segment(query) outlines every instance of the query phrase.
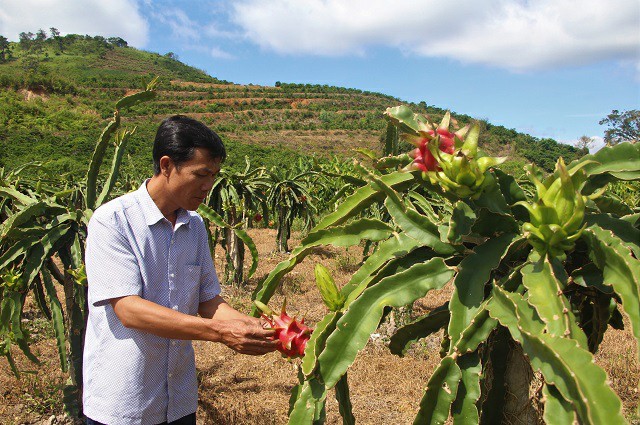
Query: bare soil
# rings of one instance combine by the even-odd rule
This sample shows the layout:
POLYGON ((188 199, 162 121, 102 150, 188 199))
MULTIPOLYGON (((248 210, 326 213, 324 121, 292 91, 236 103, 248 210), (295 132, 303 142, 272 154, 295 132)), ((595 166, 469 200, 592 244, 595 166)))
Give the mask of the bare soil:
MULTIPOLYGON (((199 408, 197 414, 198 424, 283 424, 287 422, 288 401, 291 388, 297 383, 296 372, 298 361, 289 362, 276 353, 258 357, 239 355, 219 344, 196 341, 194 345, 200 385, 199 408)), ((348 372, 354 414, 359 424, 412 424, 429 377, 439 361, 439 334, 416 344, 404 358, 391 355, 385 345, 395 325, 444 304, 452 288, 446 287, 416 302, 412 310, 398 314, 393 321, 377 331, 348 372)), ((0 359, 0 424, 43 424, 66 423, 62 413, 62 388, 65 378, 59 369, 59 362, 50 327, 30 303, 26 309, 27 320, 24 325, 31 330, 34 341, 32 348, 43 363, 39 366, 30 363, 17 348, 13 350, 19 369, 25 371, 20 380, 14 378, 5 359, 0 359)), ((314 285, 313 269, 318 261, 329 268, 338 284, 346 283, 360 258, 361 250, 353 248, 348 250, 327 247, 316 250, 283 279, 283 284, 270 303, 273 309, 279 307, 286 297, 289 312, 305 317, 305 321, 313 326, 327 312, 314 285)), ((640 423, 633 413, 639 401, 638 382, 640 375, 635 340, 629 330, 619 331, 610 328, 594 360, 607 371, 613 388, 623 401, 626 415, 631 423, 640 423)), ((250 233, 257 245, 260 255, 260 264, 255 276, 250 279, 245 288, 224 287, 223 294, 232 305, 245 312, 249 311, 251 290, 287 255, 275 253, 275 231, 270 229, 252 229, 250 233)), ((343 423, 332 390, 327 399, 327 424, 343 423)), ((224 254, 220 249, 216 255, 216 266, 222 275, 224 254)), ((295 246, 298 241, 294 239, 289 246, 295 246)))

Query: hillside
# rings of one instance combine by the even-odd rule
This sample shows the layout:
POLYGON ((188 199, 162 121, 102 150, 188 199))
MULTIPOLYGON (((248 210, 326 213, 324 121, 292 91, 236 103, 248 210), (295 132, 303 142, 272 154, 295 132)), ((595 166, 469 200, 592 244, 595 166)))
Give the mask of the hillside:
MULTIPOLYGON (((160 77, 157 99, 124 114, 125 125, 137 126, 137 134, 131 141, 125 172, 134 175, 148 174, 150 149, 157 124, 168 115, 180 113, 201 119, 219 133, 232 153, 226 166, 236 168, 244 165, 244 157, 248 156, 254 165, 274 166, 294 160, 300 155, 352 157, 352 149, 360 147, 377 150, 386 124, 382 114, 386 108, 404 102, 390 96, 353 89, 315 85, 291 84, 276 82, 274 86, 239 85, 217 79, 178 61, 173 54, 162 55, 130 48, 123 39, 72 35, 50 37, 32 34, 23 38, 20 43, 10 43, 0 58, 0 166, 12 168, 29 161, 47 161, 47 168, 59 175, 69 173, 76 175, 82 172, 104 123, 111 115, 115 101, 127 93, 141 88, 156 75, 160 77)), ((547 139, 542 140, 482 121, 481 147, 489 153, 509 155, 516 167, 527 157, 548 170, 560 154, 570 160, 579 154, 575 148, 547 139)), ((445 111, 421 102, 409 105, 415 111, 425 112, 436 121, 445 111)), ((469 123, 471 116, 453 114, 461 124, 469 123)))

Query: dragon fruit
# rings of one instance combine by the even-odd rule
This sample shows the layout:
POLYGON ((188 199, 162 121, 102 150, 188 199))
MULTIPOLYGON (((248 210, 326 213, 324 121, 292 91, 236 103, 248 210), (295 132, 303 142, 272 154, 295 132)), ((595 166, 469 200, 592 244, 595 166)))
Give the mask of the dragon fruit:
POLYGON ((480 130, 477 124, 465 126, 452 133, 449 127, 458 125, 451 117, 449 111, 445 113, 439 125, 430 122, 426 116, 414 114, 406 105, 392 108, 388 108, 385 114, 392 124, 397 127, 402 138, 416 146, 408 155, 414 160, 404 169, 421 171, 423 179, 428 179, 432 184, 437 185, 444 191, 453 194, 459 198, 478 199, 484 191, 496 184, 494 178, 489 169, 494 166, 504 162, 506 158, 485 156, 478 152, 478 139, 480 130))
POLYGON ((410 154, 414 159, 413 166, 424 172, 429 171, 438 171, 441 169, 438 164, 437 160, 429 150, 428 145, 429 141, 434 138, 439 137, 439 149, 443 152, 450 154, 454 154, 454 137, 456 136, 445 129, 438 128, 435 133, 432 129, 424 133, 430 137, 422 137, 416 138, 412 141, 417 144, 417 148, 410 154))
POLYGON ((522 229, 529 242, 541 256, 548 255, 562 259, 566 258, 566 252, 573 250, 575 246, 575 241, 581 237, 583 230, 588 226, 584 222, 587 203, 597 198, 606 190, 606 186, 587 196, 582 196, 582 190, 587 180, 587 173, 581 168, 593 162, 588 160, 568 169, 561 156, 557 161, 554 173, 541 180, 543 174, 532 165, 526 168, 529 178, 536 188, 537 198, 535 204, 521 201, 514 204, 524 206, 529 212, 529 221, 523 224, 522 229))
POLYGON ((258 301, 254 301, 255 305, 262 311, 262 316, 268 323, 266 326, 276 331, 273 339, 279 341, 277 349, 284 356, 289 358, 302 357, 308 340, 309 340, 312 330, 304 324, 304 319, 297 321, 295 317, 290 317, 286 312, 286 300, 283 305, 280 315, 276 315, 268 306, 258 301))

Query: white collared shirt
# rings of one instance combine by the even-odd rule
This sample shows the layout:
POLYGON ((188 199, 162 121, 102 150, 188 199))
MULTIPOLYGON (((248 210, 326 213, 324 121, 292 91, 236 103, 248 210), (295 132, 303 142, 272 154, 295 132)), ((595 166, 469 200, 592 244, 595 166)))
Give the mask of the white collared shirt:
POLYGON ((83 402, 85 415, 96 421, 113 425, 149 425, 173 421, 196 411, 198 396, 194 353, 191 341, 167 339, 137 330, 124 327, 116 315, 108 300, 133 294, 163 306, 191 315, 196 315, 200 303, 210 300, 220 293, 220 287, 209 249, 208 238, 203 220, 196 212, 178 210, 175 227, 164 217, 148 193, 145 182, 138 190, 117 198, 97 209, 89 222, 85 258, 88 282, 89 311, 83 359, 83 402))

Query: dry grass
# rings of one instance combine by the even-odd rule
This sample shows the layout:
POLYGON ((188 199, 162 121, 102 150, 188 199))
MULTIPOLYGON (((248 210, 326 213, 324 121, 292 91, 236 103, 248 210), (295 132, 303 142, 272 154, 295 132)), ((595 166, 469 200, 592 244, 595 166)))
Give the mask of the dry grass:
POLYGON ((631 332, 631 324, 625 315, 625 331, 609 328, 605 335, 599 350, 595 356, 595 362, 608 372, 611 386, 621 399, 625 410, 625 416, 636 425, 640 424, 640 417, 638 413, 640 398, 639 390, 640 384, 640 366, 638 359, 636 341, 631 332))
MULTIPOLYGON (((197 415, 199 424, 283 424, 287 422, 288 401, 291 388, 296 384, 296 362, 288 362, 275 353, 259 357, 238 355, 222 345, 194 341, 200 386, 199 409, 197 415)), ((359 424, 407 424, 412 423, 427 381, 439 361, 439 336, 433 336, 415 346, 405 358, 393 357, 384 345, 386 329, 381 329, 382 337, 370 342, 360 354, 348 373, 354 413, 359 424)), ((53 342, 42 329, 36 335, 34 350, 44 362, 40 368, 27 362, 20 353, 15 354, 20 368, 37 371, 37 375, 26 375, 19 381, 12 377, 6 361, 0 359, 0 424, 41 423, 53 414, 60 414, 61 386, 63 382, 53 342)), ((346 284, 352 271, 351 266, 361 252, 355 249, 346 250, 326 247, 317 249, 293 270, 269 304, 274 307, 280 306, 286 296, 289 311, 300 315, 304 314, 307 322, 315 324, 327 312, 314 285, 313 270, 318 261, 329 268, 338 284, 346 284)), ((627 416, 632 423, 638 423, 633 411, 639 400, 638 381, 640 375, 634 338, 629 330, 619 331, 610 329, 595 360, 608 372, 612 386, 623 401, 627 416)), ((249 311, 251 290, 285 255, 275 253, 275 230, 257 229, 250 232, 260 252, 260 265, 255 276, 249 280, 247 288, 224 287, 223 294, 237 309, 249 311)), ((444 289, 418 301, 413 308, 413 315, 421 314, 441 305, 449 297, 451 288, 444 289)), ((341 419, 332 390, 327 399, 327 424, 341 424, 341 419)), ((224 256, 221 250, 216 256, 216 265, 221 271, 224 256)), ((396 322, 407 320, 397 315, 396 322)), ((290 245, 295 246, 298 241, 293 239, 290 245)))

